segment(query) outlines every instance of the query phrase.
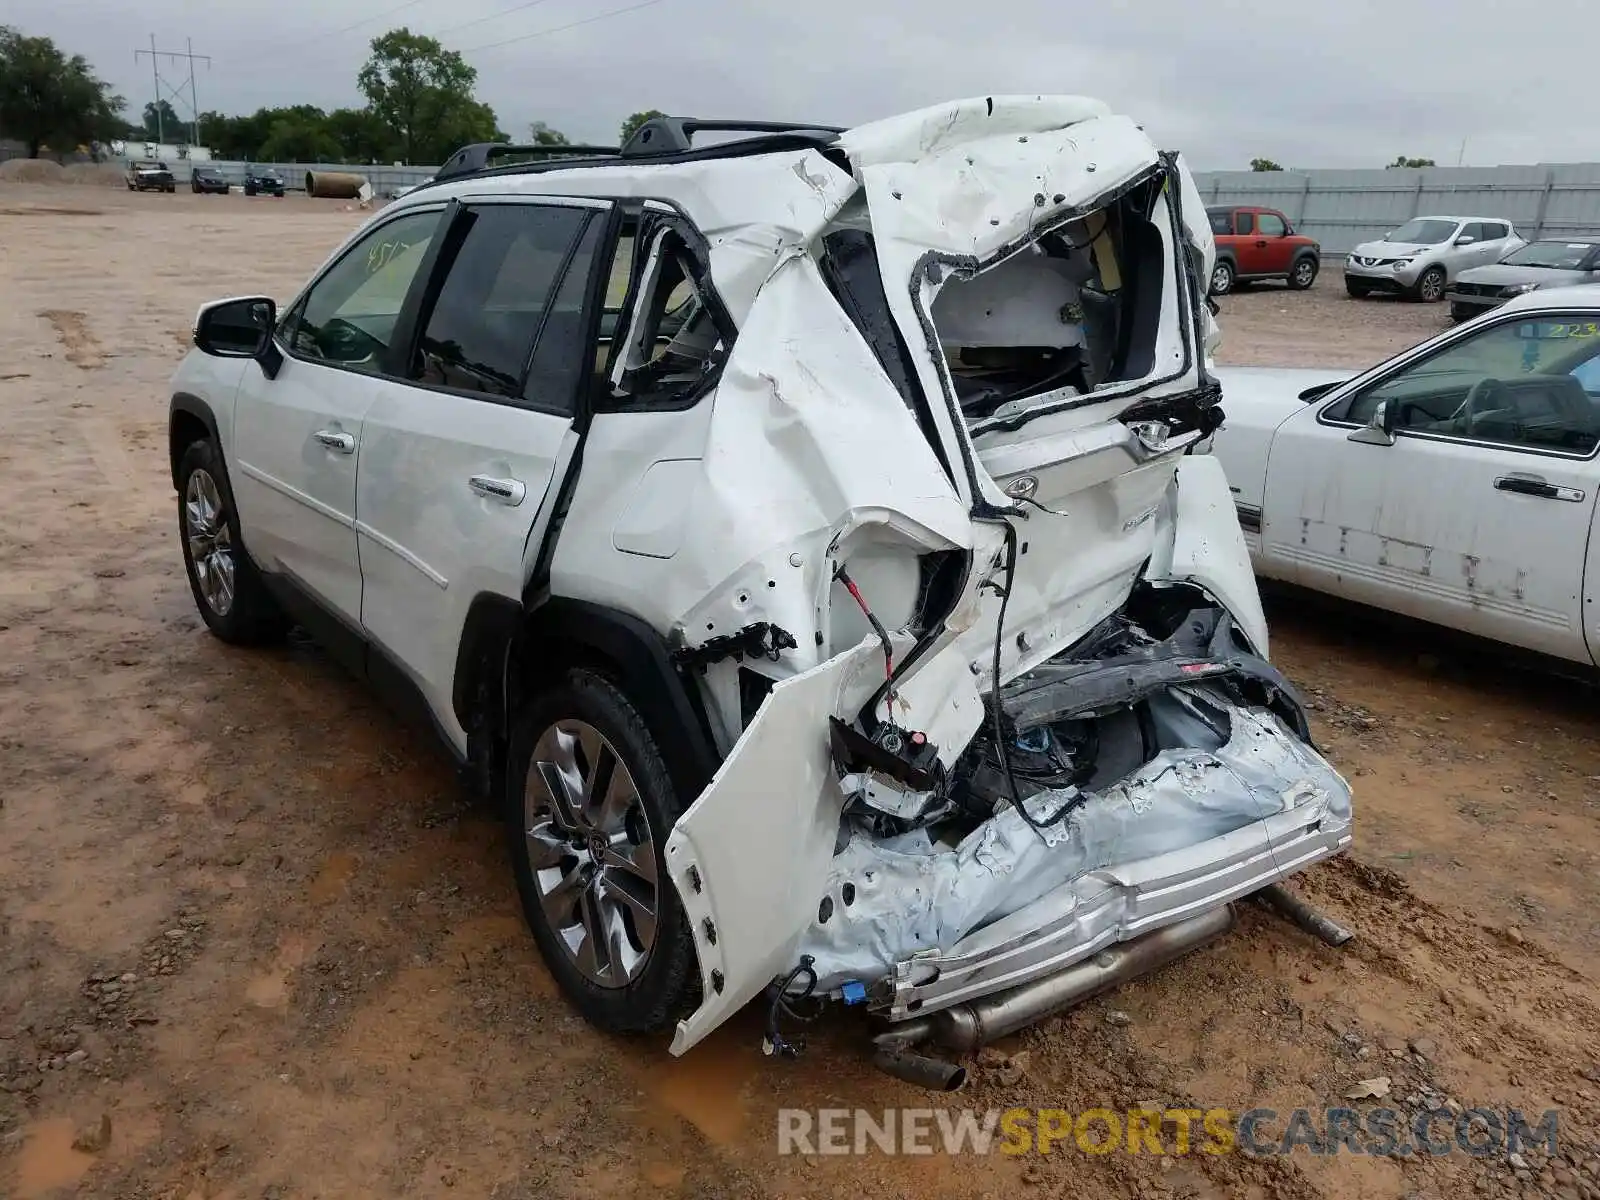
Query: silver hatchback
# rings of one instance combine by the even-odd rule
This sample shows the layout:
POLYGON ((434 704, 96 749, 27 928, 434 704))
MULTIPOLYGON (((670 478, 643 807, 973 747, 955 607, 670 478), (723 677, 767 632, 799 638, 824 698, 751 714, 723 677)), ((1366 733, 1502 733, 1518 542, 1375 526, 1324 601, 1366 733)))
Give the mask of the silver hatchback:
POLYGON ((1464 270, 1494 263, 1527 243, 1507 220, 1475 217, 1425 216, 1414 218, 1379 240, 1358 245, 1347 258, 1344 272, 1347 291, 1352 297, 1363 298, 1375 292, 1399 294, 1430 303, 1443 299, 1448 285, 1464 270))

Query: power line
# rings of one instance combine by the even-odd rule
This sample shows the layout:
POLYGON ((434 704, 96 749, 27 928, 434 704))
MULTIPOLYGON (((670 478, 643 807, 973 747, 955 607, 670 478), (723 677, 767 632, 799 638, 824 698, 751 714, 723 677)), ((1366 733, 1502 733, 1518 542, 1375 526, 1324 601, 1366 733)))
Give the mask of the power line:
POLYGON ((504 10, 499 10, 490 14, 436 31, 428 35, 436 38, 510 15, 549 2, 549 0, 525 0, 527 1, 504 10))
POLYGON ((287 42, 269 43, 257 52, 274 53, 293 49, 329 38, 343 35, 371 22, 388 18, 421 4, 424 0, 405 0, 405 2, 391 8, 366 16, 339 28, 318 33, 287 42))
POLYGON ((599 14, 562 25, 488 43, 460 51, 463 54, 472 54, 550 35, 637 11, 662 3, 664 0, 643 0, 643 2, 599 14))

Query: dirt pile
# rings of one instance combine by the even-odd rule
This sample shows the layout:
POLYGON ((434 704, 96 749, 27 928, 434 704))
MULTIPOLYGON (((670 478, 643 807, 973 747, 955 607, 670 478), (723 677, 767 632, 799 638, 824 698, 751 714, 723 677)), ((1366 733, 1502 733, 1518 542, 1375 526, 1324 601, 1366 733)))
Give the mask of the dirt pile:
POLYGON ((63 183, 67 177, 67 172, 61 165, 51 160, 27 159, 11 159, 0 163, 0 181, 7 182, 46 183, 63 183))
POLYGON ((124 186, 125 181, 122 169, 114 163, 77 163, 66 167, 62 174, 64 182, 84 186, 117 187, 124 186))

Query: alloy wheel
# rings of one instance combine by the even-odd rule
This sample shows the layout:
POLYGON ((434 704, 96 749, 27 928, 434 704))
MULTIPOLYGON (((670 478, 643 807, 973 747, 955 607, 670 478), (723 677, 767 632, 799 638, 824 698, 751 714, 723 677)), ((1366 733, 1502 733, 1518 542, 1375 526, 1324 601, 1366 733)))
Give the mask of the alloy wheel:
POLYGON ((1444 275, 1436 269, 1430 269, 1423 276, 1419 284, 1419 294, 1425 302, 1435 302, 1442 298, 1444 291, 1444 275))
POLYGON ((196 582, 206 605, 218 616, 226 616, 233 606, 236 586, 235 560, 227 514, 216 482, 206 469, 196 468, 189 476, 185 491, 184 529, 196 582))
POLYGON ((656 941, 659 901, 654 836, 632 775, 612 744, 593 726, 578 720, 561 720, 546 728, 535 743, 525 784, 523 825, 532 877, 544 917, 567 955, 587 980, 606 989, 626 986, 644 971, 656 941))
POLYGON ((1303 287, 1308 287, 1314 279, 1316 269, 1310 260, 1302 260, 1295 268, 1295 277, 1298 284, 1303 287))

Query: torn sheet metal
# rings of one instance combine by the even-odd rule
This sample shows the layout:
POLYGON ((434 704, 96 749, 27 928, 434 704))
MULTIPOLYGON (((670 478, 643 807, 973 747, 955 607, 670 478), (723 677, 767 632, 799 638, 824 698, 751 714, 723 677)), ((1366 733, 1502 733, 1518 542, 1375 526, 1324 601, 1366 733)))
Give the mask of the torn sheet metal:
MULTIPOLYGON (((1151 701, 1158 720, 1190 748, 1163 751, 1127 778, 1090 796, 1065 822, 1040 834, 1009 807, 953 846, 931 845, 924 830, 886 841, 856 835, 831 863, 826 893, 832 900, 826 921, 814 918, 797 951, 814 956, 819 990, 832 990, 853 979, 872 985, 912 960, 929 973, 970 934, 1009 917, 1012 936, 1031 934, 1029 907, 1041 902, 1039 921, 1059 921, 1076 906, 1073 884, 1089 879, 1085 894, 1102 890, 1090 877, 1108 868, 1134 868, 1143 860, 1182 851, 1193 873, 1234 850, 1224 836, 1293 810, 1299 823, 1347 827, 1351 816, 1350 788, 1334 770, 1265 710, 1244 708, 1197 687, 1151 701), (1218 721, 1232 727, 1225 743, 1215 734, 1218 721)), ((1024 803, 1037 819, 1055 811, 1070 793, 1059 790, 1039 793, 1024 803)))
POLYGON ((878 683, 879 647, 865 642, 809 672, 778 683, 710 784, 679 819, 665 846, 666 865, 688 916, 702 976, 702 1005, 678 1025, 670 1052, 682 1054, 792 965, 800 934, 815 917, 822 880, 837 843, 842 798, 826 736, 802 737, 797 730, 825 730, 829 714, 860 708, 878 683))

